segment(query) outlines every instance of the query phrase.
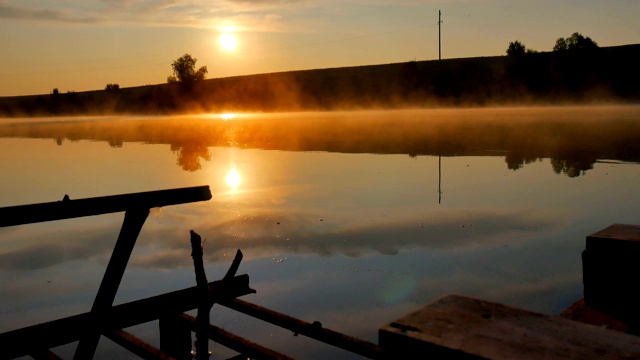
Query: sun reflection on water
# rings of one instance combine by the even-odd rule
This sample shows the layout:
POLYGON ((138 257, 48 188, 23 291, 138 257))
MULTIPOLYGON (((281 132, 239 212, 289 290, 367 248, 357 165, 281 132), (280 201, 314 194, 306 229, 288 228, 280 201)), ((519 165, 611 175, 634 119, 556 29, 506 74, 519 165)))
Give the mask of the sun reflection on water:
POLYGON ((226 181, 229 186, 234 190, 237 188, 241 181, 241 178, 239 174, 235 168, 232 168, 229 172, 226 178, 226 181))
POLYGON ((224 113, 220 115, 220 118, 224 120, 230 120, 235 118, 235 114, 231 113, 224 113))

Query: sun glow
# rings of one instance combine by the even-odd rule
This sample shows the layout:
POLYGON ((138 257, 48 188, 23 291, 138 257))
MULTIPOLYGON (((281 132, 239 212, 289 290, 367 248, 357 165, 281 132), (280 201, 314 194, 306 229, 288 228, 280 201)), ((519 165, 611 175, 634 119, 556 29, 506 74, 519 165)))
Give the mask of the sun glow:
POLYGON ((231 113, 224 113, 220 115, 220 118, 224 120, 230 120, 235 118, 235 114, 231 113))
POLYGON ((219 37, 220 44, 223 49, 227 51, 231 51, 235 49, 237 45, 237 41, 234 35, 233 35, 229 33, 224 33, 219 37))
POLYGON ((229 172, 226 178, 226 181, 229 186, 234 189, 237 188, 241 181, 241 177, 240 176, 235 168, 232 168, 229 172))

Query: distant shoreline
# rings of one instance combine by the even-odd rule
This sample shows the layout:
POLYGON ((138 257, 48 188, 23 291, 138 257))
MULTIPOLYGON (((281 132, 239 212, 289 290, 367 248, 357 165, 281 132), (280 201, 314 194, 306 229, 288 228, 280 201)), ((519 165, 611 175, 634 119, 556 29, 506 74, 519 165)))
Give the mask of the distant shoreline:
POLYGON ((626 104, 640 104, 640 44, 599 48, 596 52, 561 53, 547 52, 528 54, 520 58, 500 56, 421 61, 401 63, 282 72, 208 79, 187 90, 176 84, 160 84, 117 89, 37 95, 0 97, 0 117, 64 116, 75 115, 137 115, 224 112, 275 112, 377 109, 545 105, 626 104))

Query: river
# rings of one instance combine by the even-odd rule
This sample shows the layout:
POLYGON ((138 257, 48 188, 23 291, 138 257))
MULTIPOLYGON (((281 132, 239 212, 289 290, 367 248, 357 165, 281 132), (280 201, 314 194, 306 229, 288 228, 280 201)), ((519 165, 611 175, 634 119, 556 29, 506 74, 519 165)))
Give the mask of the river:
MULTIPOLYGON (((115 300, 120 303, 196 285, 188 241, 191 228, 203 237, 207 276, 212 280, 223 277, 237 248, 245 254, 238 273, 248 273, 256 293, 243 299, 377 344, 377 328, 446 294, 457 293, 548 314, 557 314, 582 297, 581 253, 587 236, 614 223, 640 224, 640 106, 543 108, 450 109, 265 114, 219 114, 146 117, 133 116, 15 119, 0 119, 0 207, 91 197, 203 185, 211 186, 211 201, 154 209, 142 230, 115 300)), ((0 332, 89 311, 123 220, 123 213, 78 219, 0 228, 0 332)), ((349 354, 214 306, 211 323, 296 358, 354 358, 349 354)), ((113 343, 102 337, 96 359, 126 356, 113 343)), ((128 330, 157 347, 157 323, 128 330)), ((64 357, 72 356, 74 343, 53 350, 64 357)), ((213 358, 227 358, 233 354, 216 344, 213 358)))

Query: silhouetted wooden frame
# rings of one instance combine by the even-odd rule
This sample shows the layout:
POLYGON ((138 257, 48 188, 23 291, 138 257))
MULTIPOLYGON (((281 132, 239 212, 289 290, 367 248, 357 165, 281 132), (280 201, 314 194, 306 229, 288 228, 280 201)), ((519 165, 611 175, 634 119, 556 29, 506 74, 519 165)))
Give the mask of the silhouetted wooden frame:
POLYGON ((212 197, 209 186, 192 187, 145 192, 72 200, 63 200, 55 202, 33 204, 0 208, 0 227, 14 226, 18 225, 51 221, 98 215, 127 211, 135 208, 140 209, 147 209, 210 200, 212 197))
POLYGON ((90 314, 91 320, 83 328, 82 336, 73 359, 89 359, 93 357, 102 331, 103 325, 107 320, 120 283, 136 241, 151 208, 211 200, 212 195, 208 186, 193 187, 165 190, 72 200, 65 194, 63 201, 17 206, 0 208, 0 227, 4 227, 98 215, 125 211, 124 221, 111 257, 92 307, 90 314))
MULTIPOLYGON (((238 251, 224 279, 208 283, 202 262, 202 251, 199 236, 192 232, 192 247, 197 286, 120 305, 113 306, 113 301, 138 236, 151 208, 208 200, 212 197, 208 186, 195 187, 74 200, 69 200, 66 195, 64 201, 0 208, 0 227, 11 226, 120 212, 125 212, 124 220, 116 245, 90 312, 19 329, 0 334, 0 358, 12 358, 29 355, 36 358, 58 358, 49 349, 79 340, 74 359, 92 359, 101 334, 105 335, 130 351, 146 359, 160 359, 188 357, 185 340, 173 338, 177 332, 166 331, 167 351, 158 350, 121 329, 155 320, 169 319, 169 327, 181 324, 201 338, 201 356, 208 353, 204 339, 208 338, 245 355, 268 359, 290 359, 284 355, 227 332, 208 323, 209 311, 212 305, 216 303, 292 331, 363 356, 376 359, 383 359, 389 356, 376 345, 324 328, 319 322, 308 323, 235 298, 256 292, 249 287, 249 275, 235 275, 242 259, 242 252, 238 251), (198 320, 183 313, 198 308, 198 320)), ((163 328, 161 323, 161 349, 163 346, 163 328)), ((181 328, 178 332, 181 339, 184 335, 181 328)))

